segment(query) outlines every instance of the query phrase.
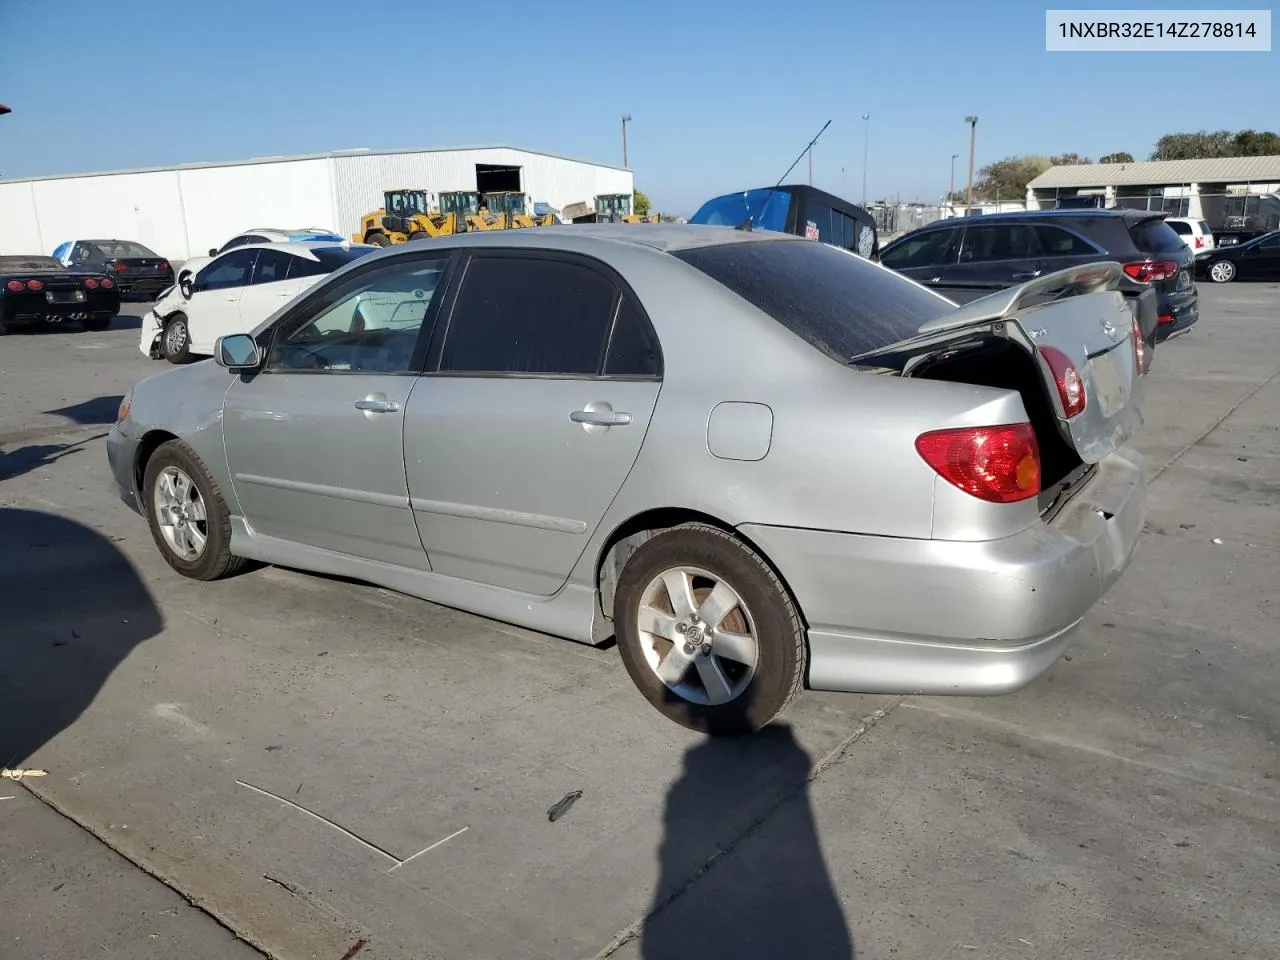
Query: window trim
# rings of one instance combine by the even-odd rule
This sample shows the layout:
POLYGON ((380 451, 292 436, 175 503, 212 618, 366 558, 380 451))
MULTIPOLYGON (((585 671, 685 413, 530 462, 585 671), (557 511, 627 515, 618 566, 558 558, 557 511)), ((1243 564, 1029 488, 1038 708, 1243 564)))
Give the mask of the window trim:
POLYGON ((259 249, 254 261, 248 286, 258 286, 273 283, 284 282, 287 278, 294 256, 286 251, 269 248, 259 249), (274 254, 285 258, 285 267, 284 276, 263 282, 258 279, 259 266, 264 254, 274 254))
MULTIPOLYGON (((938 222, 938 226, 931 225, 904 235, 896 239, 887 247, 879 252, 877 261, 883 264, 885 268, 900 272, 906 270, 916 270, 939 269, 958 265, 959 252, 963 244, 963 235, 968 225, 948 222, 957 218, 950 218, 938 222), (955 233, 958 239, 955 245, 954 258, 936 263, 895 267, 884 263, 884 255, 890 253, 914 239, 927 238, 934 234, 943 234, 949 232, 955 233)), ((944 250, 952 246, 949 241, 944 250)))
POLYGON ((440 311, 452 288, 460 257, 456 248, 426 250, 416 249, 385 257, 372 255, 351 262, 357 265, 347 273, 345 267, 332 272, 306 290, 275 323, 260 333, 257 339, 264 362, 254 375, 302 375, 423 376, 429 346, 439 325, 440 311), (314 318, 313 308, 324 298, 325 289, 334 284, 332 278, 342 272, 338 285, 357 280, 373 271, 409 263, 423 263, 443 260, 445 264, 437 290, 445 292, 440 296, 433 296, 418 333, 408 370, 372 373, 359 370, 308 369, 285 369, 268 365, 271 353, 283 330, 296 320, 306 316, 314 318), (424 334, 430 325, 430 331, 424 339, 424 334))
POLYGON ((641 300, 630 285, 615 268, 599 258, 575 251, 557 249, 487 246, 458 252, 460 261, 442 306, 447 312, 436 325, 427 354, 423 376, 446 378, 546 380, 662 382, 665 371, 665 359, 661 340, 641 300), (448 371, 440 369, 444 346, 451 328, 459 294, 472 262, 477 259, 540 259, 579 265, 598 273, 611 283, 615 292, 608 332, 602 345, 594 374, 538 373, 498 371, 448 371), (652 335, 658 351, 658 370, 656 374, 632 375, 603 374, 604 367, 621 312, 622 303, 629 298, 634 306, 638 317, 652 335))

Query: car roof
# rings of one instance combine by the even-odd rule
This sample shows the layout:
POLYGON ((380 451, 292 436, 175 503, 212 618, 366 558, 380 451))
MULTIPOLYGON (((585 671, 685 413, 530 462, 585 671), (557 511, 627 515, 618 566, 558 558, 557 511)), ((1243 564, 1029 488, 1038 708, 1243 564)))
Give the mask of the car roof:
POLYGON ((308 240, 300 241, 277 241, 246 244, 235 247, 218 255, 223 256, 240 250, 251 249, 270 249, 297 254, 306 254, 315 249, 338 247, 355 247, 372 246, 363 244, 353 244, 348 241, 308 240))
MULTIPOLYGON (((1161 211, 1136 210, 1124 208, 1082 208, 1074 209, 1032 210, 987 214, 976 214, 948 219, 962 221, 966 223, 996 221, 1012 221, 1030 219, 1118 219, 1141 220, 1164 218, 1165 214, 1161 211)), ((948 221, 935 221, 935 223, 943 223, 948 221)))
MULTIPOLYGON (((671 253, 693 248, 765 241, 780 241, 813 242, 792 234, 763 230, 743 231, 724 226, 665 223, 596 223, 563 225, 527 229, 475 231, 438 238, 440 242, 458 246, 526 246, 532 248, 557 249, 562 247, 564 241, 585 240, 621 244, 671 253)), ((396 245, 384 249, 391 250, 401 249, 404 245, 396 245)), ((432 240, 417 242, 430 245, 432 240)))

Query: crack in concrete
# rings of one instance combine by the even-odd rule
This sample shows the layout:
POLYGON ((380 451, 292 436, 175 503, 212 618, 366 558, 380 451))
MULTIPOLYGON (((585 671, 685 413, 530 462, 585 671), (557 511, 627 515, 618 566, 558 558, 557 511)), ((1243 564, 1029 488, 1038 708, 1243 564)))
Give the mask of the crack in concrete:
POLYGON ((683 883, 642 916, 617 933, 601 950, 594 955, 593 960, 606 960, 627 944, 639 937, 646 922, 657 916, 690 889, 699 880, 709 872, 718 861, 731 854, 746 840, 756 833, 778 810, 805 791, 827 769, 844 758, 846 753, 867 733, 907 699, 904 694, 892 698, 886 706, 865 717, 854 731, 812 766, 805 780, 782 794, 764 809, 736 838, 717 850, 683 883))

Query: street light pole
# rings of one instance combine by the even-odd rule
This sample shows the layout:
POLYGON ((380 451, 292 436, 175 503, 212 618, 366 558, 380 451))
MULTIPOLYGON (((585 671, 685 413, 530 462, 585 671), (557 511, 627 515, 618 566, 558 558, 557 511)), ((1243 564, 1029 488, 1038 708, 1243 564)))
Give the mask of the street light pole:
POLYGON ((869 142, 869 125, 870 113, 861 115, 864 122, 864 154, 863 171, 862 194, 862 206, 865 208, 867 201, 867 173, 869 142))
POLYGON ((623 167, 628 167, 627 125, 632 119, 631 114, 625 114, 621 117, 622 129, 623 167))
POLYGON ((976 124, 979 118, 975 115, 965 116, 965 122, 971 126, 971 135, 969 156, 968 179, 968 183, 966 193, 966 209, 971 208, 972 204, 972 198, 976 136, 976 124))
POLYGON ((950 185, 946 200, 950 209, 954 210, 954 184, 955 162, 958 158, 959 154, 951 154, 950 175, 950 185))

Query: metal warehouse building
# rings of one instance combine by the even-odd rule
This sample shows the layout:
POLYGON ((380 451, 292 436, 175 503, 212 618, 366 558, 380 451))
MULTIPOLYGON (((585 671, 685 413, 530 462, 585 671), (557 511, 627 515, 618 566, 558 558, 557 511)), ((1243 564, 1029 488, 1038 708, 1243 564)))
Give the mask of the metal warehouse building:
POLYGON ((362 149, 292 157, 268 157, 229 163, 192 163, 171 167, 0 181, 0 254, 50 254, 59 243, 76 238, 106 237, 135 240, 176 261, 199 255, 252 227, 325 227, 349 237, 357 228, 360 215, 381 207, 385 189, 423 189, 435 194, 450 191, 522 191, 532 203, 546 203, 559 210, 574 202, 592 203, 596 195, 633 193, 633 174, 625 169, 505 146, 473 148, 374 152, 362 149))
POLYGON ((1028 183, 1027 209, 1052 209, 1059 199, 1081 196, 1103 196, 1105 206, 1164 211, 1174 216, 1206 219, 1215 231, 1239 229, 1265 230, 1280 228, 1280 156, 1249 157, 1055 166, 1028 183))

